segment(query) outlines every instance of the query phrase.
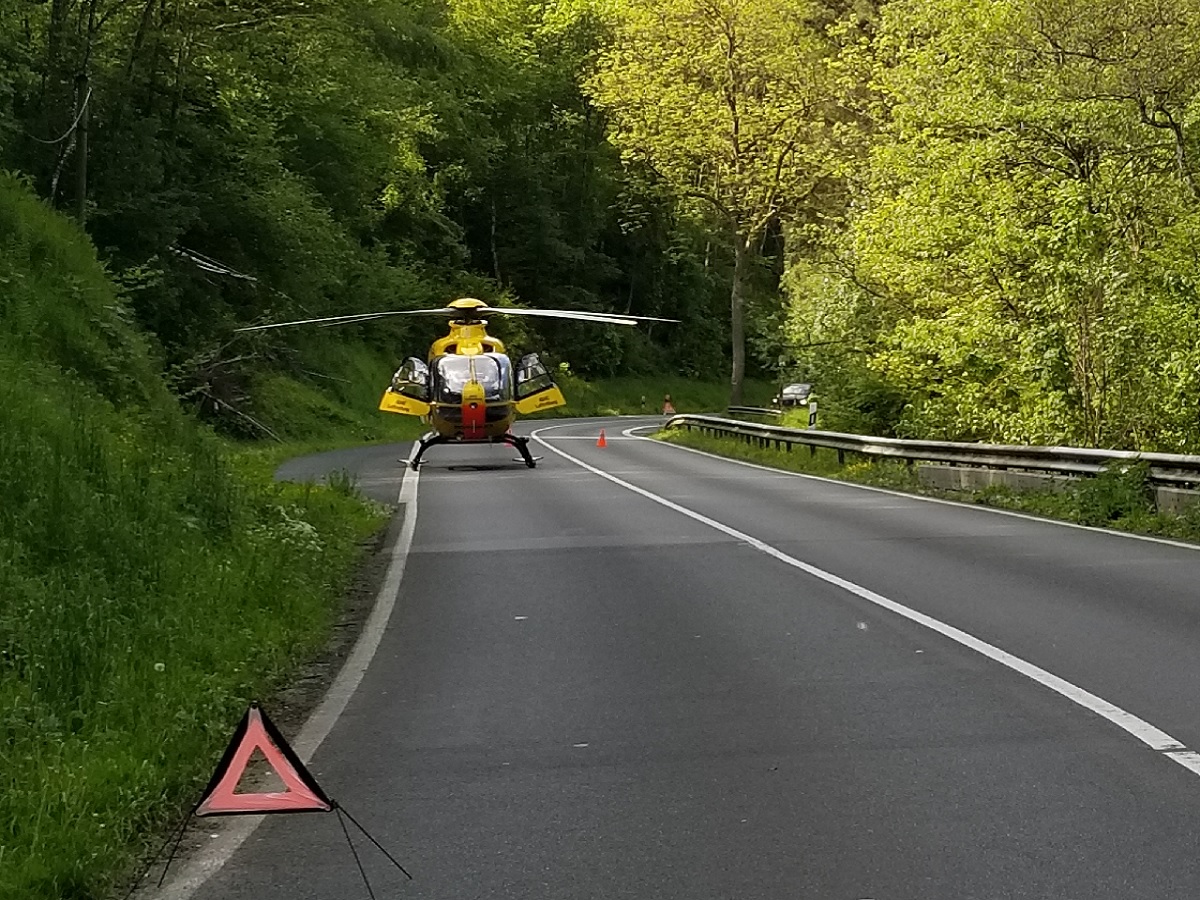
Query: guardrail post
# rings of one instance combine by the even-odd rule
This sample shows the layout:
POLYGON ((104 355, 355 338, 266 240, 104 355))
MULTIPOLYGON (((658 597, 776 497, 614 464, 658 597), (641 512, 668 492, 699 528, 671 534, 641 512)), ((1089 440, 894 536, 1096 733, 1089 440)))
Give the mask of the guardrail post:
POLYGON ((845 451, 839 448, 837 451, 838 461, 838 465, 844 465, 845 461, 845 451))

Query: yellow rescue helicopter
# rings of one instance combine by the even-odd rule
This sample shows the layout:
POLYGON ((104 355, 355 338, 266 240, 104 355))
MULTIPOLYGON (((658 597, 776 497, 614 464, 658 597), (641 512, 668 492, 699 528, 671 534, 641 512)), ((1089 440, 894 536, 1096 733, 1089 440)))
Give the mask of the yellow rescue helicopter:
POLYGON ((433 429, 421 438, 410 465, 417 469, 425 452, 434 445, 454 443, 506 444, 516 449, 528 468, 535 468, 537 459, 528 452, 529 438, 511 433, 516 416, 532 414, 564 405, 566 400, 537 354, 526 354, 513 366, 501 341, 487 333, 485 316, 510 315, 570 319, 604 324, 633 325, 640 321, 676 322, 672 319, 592 312, 491 307, 479 299, 463 298, 437 309, 389 311, 319 318, 237 329, 247 331, 310 324, 325 326, 360 323, 400 315, 435 315, 449 318, 449 333, 431 344, 427 362, 410 356, 394 374, 378 408, 383 411, 419 417, 433 429))

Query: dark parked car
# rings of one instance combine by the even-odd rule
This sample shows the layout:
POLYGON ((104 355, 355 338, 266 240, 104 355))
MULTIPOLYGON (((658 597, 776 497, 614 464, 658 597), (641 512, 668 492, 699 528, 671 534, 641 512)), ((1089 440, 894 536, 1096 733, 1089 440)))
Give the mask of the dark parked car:
POLYGON ((795 383, 784 386, 778 395, 774 398, 773 403, 782 407, 801 406, 806 404, 812 391, 812 385, 807 383, 795 383))

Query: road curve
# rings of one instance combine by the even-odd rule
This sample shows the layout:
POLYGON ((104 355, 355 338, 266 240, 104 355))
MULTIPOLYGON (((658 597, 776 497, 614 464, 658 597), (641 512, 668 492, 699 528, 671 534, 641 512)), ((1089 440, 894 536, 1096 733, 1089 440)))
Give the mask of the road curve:
MULTIPOLYGON (((361 849, 378 897, 679 900, 954 900, 1003 898, 1135 900, 1200 897, 1200 769, 1175 764, 1200 745, 1200 551, 753 468, 624 435, 630 420, 595 420, 536 426, 544 460, 532 471, 510 461, 506 448, 436 448, 421 473, 415 534, 396 607, 372 665, 310 766, 320 783, 414 873, 409 883, 368 846, 361 849), (1160 748, 1007 665, 870 600, 873 595, 963 633, 1101 700, 1176 742, 1160 748)), ((269 818, 196 894, 197 900, 337 899, 367 896, 335 816, 269 818)), ((367 448, 293 461, 285 471, 293 477, 349 468, 367 492, 394 502, 406 447, 367 448)))

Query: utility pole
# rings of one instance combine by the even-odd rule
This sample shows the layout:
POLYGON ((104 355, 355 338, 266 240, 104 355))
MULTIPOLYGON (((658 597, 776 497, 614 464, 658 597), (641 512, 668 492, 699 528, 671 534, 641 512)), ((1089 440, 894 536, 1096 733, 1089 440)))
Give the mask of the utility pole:
POLYGON ((77 168, 76 198, 77 206, 77 220, 81 226, 86 225, 87 205, 88 131, 90 99, 88 77, 84 72, 76 76, 76 95, 81 98, 82 106, 79 116, 77 127, 76 152, 77 168))

